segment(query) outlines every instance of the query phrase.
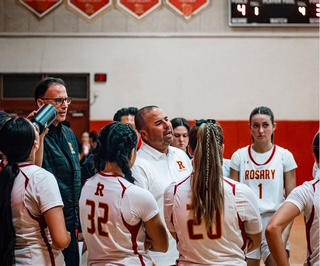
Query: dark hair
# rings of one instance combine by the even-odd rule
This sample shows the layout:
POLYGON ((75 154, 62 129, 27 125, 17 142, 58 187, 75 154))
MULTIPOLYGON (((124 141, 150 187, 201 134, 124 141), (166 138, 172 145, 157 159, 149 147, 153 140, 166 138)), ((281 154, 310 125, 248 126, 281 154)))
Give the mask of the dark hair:
POLYGON ((52 84, 57 84, 61 85, 66 86, 65 82, 62 79, 58 78, 51 77, 47 77, 39 81, 36 85, 34 93, 34 98, 37 105, 37 100, 45 95, 47 91, 52 84))
POLYGON ((130 168, 129 161, 131 158, 132 150, 137 148, 137 144, 138 138, 137 134, 133 128, 127 124, 123 124, 119 122, 113 122, 102 129, 99 136, 99 140, 101 145, 100 149, 97 153, 96 160, 96 167, 98 171, 104 170, 106 163, 110 162, 114 162, 118 164, 125 176, 128 181, 132 183, 134 182, 130 168))
POLYGON ((0 128, 2 124, 9 119, 10 119, 10 117, 6 112, 0 111, 0 128))
POLYGON ((151 105, 153 106, 146 106, 140 109, 139 110, 135 116, 135 125, 138 132, 143 129, 144 129, 146 125, 145 122, 145 115, 151 111, 155 109, 156 109, 160 108, 157 106, 151 105))
POLYGON ((215 221, 224 210, 224 201, 223 178, 222 163, 223 165, 222 149, 223 141, 222 143, 221 132, 219 123, 214 120, 198 120, 195 125, 191 128, 189 136, 189 144, 194 154, 193 160, 194 172, 192 178, 192 207, 194 220, 198 222, 203 218, 207 231, 215 221))
MULTIPOLYGON (((0 111, 0 129, 3 123, 5 123, 9 118, 10 120, 10 117, 6 112, 0 111)), ((0 149, 0 160, 3 160, 4 157, 2 152, 1 151, 0 149)))
POLYGON ((3 125, 0 130, 0 149, 7 158, 8 163, 4 169, 0 172, 0 211, 1 215, 0 224, 0 265, 14 265, 15 232, 12 219, 11 198, 11 193, 15 179, 19 173, 19 168, 18 163, 26 161, 29 157, 35 141, 35 130, 31 123, 27 119, 20 117, 8 119, 3 125))
POLYGON ((139 109, 136 107, 128 107, 128 111, 129 115, 131 115, 135 116, 137 113, 139 109))
POLYGON ((93 142, 98 142, 98 139, 99 135, 97 131, 90 131, 89 136, 89 138, 91 138, 93 142))
MULTIPOLYGON (((251 125, 252 117, 257 114, 261 114, 270 116, 270 120, 271 120, 273 127, 275 123, 274 119, 274 115, 272 111, 269 107, 262 106, 254 108, 250 115, 249 120, 250 125, 251 125)), ((274 133, 272 133, 271 140, 272 143, 274 143, 274 133)))
POLYGON ((313 152, 317 161, 318 164, 319 162, 319 139, 320 131, 318 131, 315 135, 313 141, 313 152))
POLYGON ((130 115, 135 116, 137 114, 138 110, 138 108, 134 107, 129 107, 127 108, 123 108, 119 110, 114 114, 113 121, 116 121, 121 122, 121 118, 124 116, 126 116, 130 115))
POLYGON ((187 129, 187 130, 189 134, 190 129, 190 125, 188 121, 185 118, 179 117, 175 118, 174 118, 170 121, 172 125, 172 128, 175 129, 176 127, 183 126, 187 129))

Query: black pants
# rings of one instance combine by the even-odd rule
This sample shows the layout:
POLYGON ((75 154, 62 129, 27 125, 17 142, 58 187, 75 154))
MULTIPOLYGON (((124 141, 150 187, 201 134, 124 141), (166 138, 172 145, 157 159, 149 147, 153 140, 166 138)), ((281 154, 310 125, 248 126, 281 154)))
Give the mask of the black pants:
POLYGON ((78 242, 75 229, 74 231, 73 229, 71 232, 70 230, 71 236, 71 241, 68 247, 69 248, 64 249, 63 252, 64 258, 66 265, 67 266, 79 266, 80 263, 79 258, 79 249, 78 242))

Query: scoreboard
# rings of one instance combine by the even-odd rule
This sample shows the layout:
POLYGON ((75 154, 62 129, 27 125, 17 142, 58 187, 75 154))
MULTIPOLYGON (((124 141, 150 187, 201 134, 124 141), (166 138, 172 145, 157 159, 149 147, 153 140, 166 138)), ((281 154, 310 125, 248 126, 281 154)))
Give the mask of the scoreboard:
POLYGON ((298 27, 319 27, 320 11, 320 0, 228 0, 229 22, 229 26, 242 27, 246 26, 283 27, 293 26, 298 27))

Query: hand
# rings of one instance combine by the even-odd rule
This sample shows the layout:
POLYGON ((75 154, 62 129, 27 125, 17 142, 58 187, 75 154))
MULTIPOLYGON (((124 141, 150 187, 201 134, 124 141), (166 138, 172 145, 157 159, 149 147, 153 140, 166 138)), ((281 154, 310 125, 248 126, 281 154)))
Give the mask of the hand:
POLYGON ((49 132, 49 128, 46 128, 40 136, 40 139, 44 139, 44 138, 48 133, 49 132))
POLYGON ((35 114, 36 116, 37 110, 36 112, 35 110, 31 112, 26 118, 30 120, 33 118, 34 118, 35 114))

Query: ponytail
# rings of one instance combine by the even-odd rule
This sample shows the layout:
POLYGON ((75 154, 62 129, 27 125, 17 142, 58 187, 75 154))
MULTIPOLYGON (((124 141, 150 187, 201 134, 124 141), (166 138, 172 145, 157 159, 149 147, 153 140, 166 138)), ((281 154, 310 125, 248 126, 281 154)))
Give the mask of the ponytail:
POLYGON ((220 125, 214 120, 199 120, 190 132, 190 146, 194 154, 194 172, 192 178, 192 205, 194 220, 199 224, 203 218, 207 231, 216 220, 217 215, 223 214, 224 202, 223 177, 222 165, 223 161, 222 154, 222 145, 223 140, 220 135, 220 125))

